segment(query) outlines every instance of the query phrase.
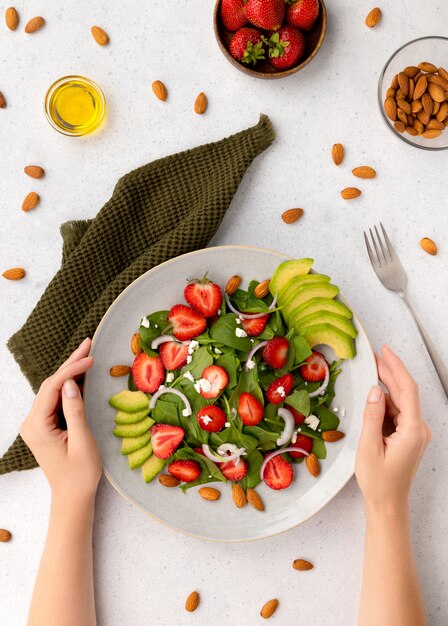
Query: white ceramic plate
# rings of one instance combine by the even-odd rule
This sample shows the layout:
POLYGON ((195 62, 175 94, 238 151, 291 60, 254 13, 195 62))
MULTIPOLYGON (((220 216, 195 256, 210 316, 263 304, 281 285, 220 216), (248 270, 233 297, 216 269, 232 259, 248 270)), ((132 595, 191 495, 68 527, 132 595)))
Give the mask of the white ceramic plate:
MULTIPOLYGON (((112 435, 115 411, 108 405, 108 398, 126 385, 126 378, 111 378, 107 372, 112 365, 131 363, 130 338, 135 331, 141 318, 151 312, 169 308, 181 299, 187 279, 202 276, 207 271, 212 279, 223 286, 231 275, 240 274, 243 278, 243 288, 252 279, 262 280, 271 276, 277 265, 290 257, 276 252, 256 248, 237 246, 225 246, 205 249, 177 257, 152 269, 135 281, 119 296, 106 313, 94 336, 92 352, 96 362, 86 376, 84 392, 88 420, 100 450, 106 476, 119 493, 136 506, 153 517, 173 528, 198 537, 219 541, 244 541, 264 538, 287 530, 303 522, 318 511, 336 495, 353 475, 355 454, 360 431, 364 402, 369 388, 377 379, 374 356, 367 337, 356 317, 355 323, 359 332, 357 340, 357 357, 352 361, 345 361, 336 386, 336 406, 345 408, 346 415, 342 418, 340 428, 347 434, 341 441, 328 445, 328 457, 322 464, 322 472, 318 479, 312 478, 302 463, 295 467, 295 481, 291 487, 283 491, 273 491, 261 483, 257 488, 267 508, 262 514, 249 506, 241 510, 234 507, 229 484, 217 485, 223 494, 218 502, 208 502, 201 499, 193 488, 184 493, 179 489, 167 489, 155 481, 145 485, 139 469, 130 471, 126 457, 120 454, 121 441, 112 435)), ((328 273, 328 268, 318 267, 319 272, 328 273)))

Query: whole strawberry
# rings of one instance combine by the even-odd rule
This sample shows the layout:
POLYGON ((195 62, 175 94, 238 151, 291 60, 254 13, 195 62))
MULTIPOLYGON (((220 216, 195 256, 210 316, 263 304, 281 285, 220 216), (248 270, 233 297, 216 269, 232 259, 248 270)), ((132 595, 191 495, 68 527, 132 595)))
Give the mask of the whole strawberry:
POLYGON ((247 8, 247 16, 250 22, 256 26, 268 30, 278 30, 280 27, 283 21, 285 13, 285 0, 248 0, 246 10, 247 8))
POLYGON ((274 33, 268 41, 269 51, 269 63, 278 70, 282 70, 287 69, 296 65, 304 53, 306 44, 305 39, 302 33, 293 27, 289 26, 285 26, 276 33, 274 33))
POLYGON ((303 31, 310 31, 312 28, 319 14, 319 0, 296 0, 287 10, 287 23, 303 31))
POLYGON ((246 4, 245 0, 222 0, 221 5, 221 19, 225 28, 230 31, 235 31, 244 26, 248 21, 246 9, 246 4))
POLYGON ((243 63, 256 65, 257 61, 265 58, 264 45, 261 33, 253 28, 245 27, 238 30, 233 36, 230 43, 230 53, 234 58, 243 63))

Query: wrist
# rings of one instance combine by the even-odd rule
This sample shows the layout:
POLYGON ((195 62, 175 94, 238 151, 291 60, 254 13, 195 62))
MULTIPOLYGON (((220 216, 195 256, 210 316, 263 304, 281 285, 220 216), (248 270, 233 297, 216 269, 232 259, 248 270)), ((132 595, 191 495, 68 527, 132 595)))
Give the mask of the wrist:
POLYGON ((396 519, 399 520, 403 520, 407 518, 409 513, 408 500, 406 495, 406 497, 389 500, 385 500, 381 502, 373 501, 366 499, 364 500, 366 514, 366 518, 369 520, 385 519, 392 520, 396 519))
POLYGON ((52 509, 56 511, 73 512, 89 512, 94 510, 95 498, 96 493, 71 493, 63 492, 63 493, 53 490, 52 489, 51 501, 52 509))

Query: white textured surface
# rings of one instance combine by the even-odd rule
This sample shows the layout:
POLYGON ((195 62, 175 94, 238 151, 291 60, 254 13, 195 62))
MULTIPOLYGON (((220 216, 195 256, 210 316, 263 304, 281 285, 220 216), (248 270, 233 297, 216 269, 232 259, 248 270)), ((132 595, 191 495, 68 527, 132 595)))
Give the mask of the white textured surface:
MULTIPOLYGON (((448 153, 425 153, 397 141, 381 122, 376 101, 376 80, 386 59, 401 44, 419 35, 446 34, 442 26, 448 22, 448 5, 437 0, 422 7, 414 0, 387 3, 381 25, 371 32, 362 25, 371 5, 363 0, 335 0, 329 4, 329 31, 323 49, 308 68, 289 79, 272 82, 248 78, 227 64, 214 41, 211 19, 213 2, 163 0, 125 4, 116 0, 88 2, 42 0, 18 5, 23 24, 35 13, 47 18, 46 28, 32 36, 0 28, 0 85, 9 107, 0 111, 1 213, 0 268, 23 264, 30 272, 24 283, 0 283, 2 394, 0 441, 3 450, 12 441, 33 397, 3 342, 22 324, 58 266, 60 254, 59 223, 67 219, 92 216, 109 196, 119 175, 156 157, 216 139, 255 123, 260 110, 270 115, 277 132, 277 142, 250 168, 213 243, 244 243, 276 249, 294 255, 313 255, 318 268, 330 273, 359 314, 376 348, 386 340, 398 349, 420 383, 423 410, 433 427, 435 438, 418 474, 412 498, 414 541, 431 625, 448 624, 446 597, 447 435, 447 404, 421 343, 399 300, 381 287, 368 264, 361 236, 362 228, 381 219, 389 229, 409 276, 409 294, 442 354, 448 359, 446 312, 448 308, 446 178, 448 153), (102 131, 89 139, 69 139, 51 131, 42 112, 43 93, 55 78, 73 72, 84 73, 102 85, 108 101, 108 119, 102 131), (378 169, 378 179, 358 184, 365 192, 361 199, 345 204, 338 190, 353 183, 350 168, 366 162, 378 169), (297 225, 287 227, 279 218, 282 209, 302 205, 307 215, 297 225), (19 210, 23 196, 33 188, 42 194, 41 206, 27 216, 19 210), (88 30, 95 23, 109 31, 112 44, 103 50, 94 43, 88 30), (328 152, 336 140, 346 145, 346 161, 339 169, 332 165, 328 152), (153 98, 149 84, 159 77, 169 88, 169 100, 164 105, 153 98), (33 181, 22 174, 24 164, 41 163, 48 173, 43 181, 33 181), (420 236, 433 236, 441 248, 436 258, 425 255, 418 246, 420 236), (201 118, 192 112, 194 97, 203 89, 210 99, 207 114, 201 118)), ((282 602, 274 620, 278 624, 349 625, 355 622, 362 556, 363 511, 356 484, 353 480, 330 505, 300 528, 261 543, 232 546, 209 544, 174 534, 131 507, 103 481, 98 495, 95 540, 96 583, 99 624, 107 626, 209 624, 260 624, 259 609, 265 600, 276 595, 282 602), (202 593, 202 605, 196 614, 189 616, 182 610, 185 596, 195 587, 202 593), (313 572, 301 574, 291 568, 292 559, 303 555, 317 564, 313 572)), ((0 571, 1 588, 0 623, 17 626, 25 623, 27 607, 44 539, 50 498, 41 470, 0 477, 0 526, 12 529, 15 540, 1 546, 0 571)))

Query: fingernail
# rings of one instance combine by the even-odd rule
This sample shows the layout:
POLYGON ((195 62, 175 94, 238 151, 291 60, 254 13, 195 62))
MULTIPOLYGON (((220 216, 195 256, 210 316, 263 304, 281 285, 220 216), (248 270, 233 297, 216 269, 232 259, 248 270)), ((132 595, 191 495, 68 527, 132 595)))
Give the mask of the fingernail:
POLYGON ((80 393, 78 386, 74 380, 70 379, 66 381, 65 382, 63 386, 63 391, 66 398, 73 399, 77 397, 79 397, 80 393))
POLYGON ((370 403, 378 403, 381 399, 382 395, 382 391, 380 387, 378 386, 372 386, 369 392, 367 400, 370 403))
POLYGON ((87 343, 89 340, 90 342, 90 337, 89 339, 88 337, 84 339, 78 347, 78 349, 80 349, 84 347, 87 343))

